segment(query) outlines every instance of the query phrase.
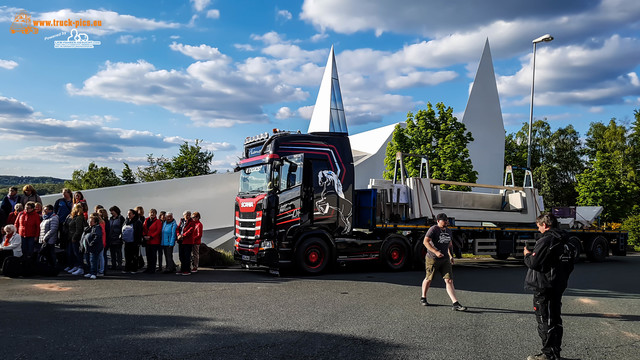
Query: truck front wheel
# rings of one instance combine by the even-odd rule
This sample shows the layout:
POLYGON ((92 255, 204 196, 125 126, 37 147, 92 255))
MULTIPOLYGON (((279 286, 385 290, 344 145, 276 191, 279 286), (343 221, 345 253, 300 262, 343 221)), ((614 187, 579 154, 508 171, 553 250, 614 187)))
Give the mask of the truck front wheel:
POLYGON ((384 243, 381 249, 381 253, 382 259, 385 265, 390 269, 395 271, 403 269, 407 264, 410 257, 410 253, 409 248, 406 242, 400 238, 396 237, 389 237, 384 243))
POLYGON ((329 261, 330 252, 326 242, 319 238, 312 237, 304 240, 297 249, 296 254, 296 262, 300 270, 309 274, 317 274, 322 272, 326 267, 329 261))
POLYGON ((604 261, 608 253, 607 241, 601 236, 599 236, 594 239, 591 247, 591 251, 587 252, 588 257, 590 261, 595 262, 600 262, 604 261))

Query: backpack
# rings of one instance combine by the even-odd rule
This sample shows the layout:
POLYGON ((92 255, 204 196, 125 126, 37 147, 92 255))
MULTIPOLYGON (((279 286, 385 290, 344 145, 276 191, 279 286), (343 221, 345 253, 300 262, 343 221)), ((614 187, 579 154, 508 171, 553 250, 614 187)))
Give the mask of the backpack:
POLYGON ((134 242, 134 231, 133 224, 127 224, 125 223, 122 228, 122 231, 121 236, 124 242, 129 243, 134 242))

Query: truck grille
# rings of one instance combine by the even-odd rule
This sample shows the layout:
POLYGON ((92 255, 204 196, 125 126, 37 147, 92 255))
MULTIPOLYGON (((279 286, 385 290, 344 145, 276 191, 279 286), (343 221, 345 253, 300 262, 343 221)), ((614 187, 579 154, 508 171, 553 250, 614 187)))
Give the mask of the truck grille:
POLYGON ((262 222, 262 215, 261 206, 258 205, 255 212, 242 212, 236 211, 235 224, 235 235, 239 243, 243 245, 252 245, 256 243, 256 240, 260 239, 260 233, 262 222))

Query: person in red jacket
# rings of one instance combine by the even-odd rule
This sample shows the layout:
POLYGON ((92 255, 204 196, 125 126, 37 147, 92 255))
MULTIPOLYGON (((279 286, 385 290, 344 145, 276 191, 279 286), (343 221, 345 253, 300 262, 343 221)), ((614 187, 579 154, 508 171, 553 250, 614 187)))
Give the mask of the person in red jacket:
POLYGON ((194 234, 194 242, 192 252, 192 268, 191 272, 195 274, 198 270, 199 260, 199 249, 203 233, 203 225, 200 221, 201 216, 199 212, 196 211, 192 213, 192 219, 195 225, 194 234))
POLYGON ((162 221, 157 218, 157 209, 150 209, 149 213, 149 217, 144 220, 143 227, 143 238, 146 245, 147 267, 144 273, 155 273, 156 265, 157 255, 161 248, 160 248, 162 232, 162 221))
POLYGON ((35 243, 35 239, 39 238, 41 217, 35 212, 35 202, 26 202, 24 211, 19 214, 15 224, 18 230, 19 235, 22 237, 22 246, 23 256, 29 258, 33 255, 35 243))
POLYGON ((177 229, 177 240, 179 244, 179 256, 181 264, 181 270, 175 274, 182 275, 191 275, 190 266, 192 249, 194 240, 195 224, 192 220, 190 211, 185 211, 177 229))
POLYGON ((8 224, 15 225, 18 216, 23 212, 24 208, 24 206, 20 203, 16 203, 14 209, 15 209, 13 212, 9 213, 6 224, 10 225, 8 224))

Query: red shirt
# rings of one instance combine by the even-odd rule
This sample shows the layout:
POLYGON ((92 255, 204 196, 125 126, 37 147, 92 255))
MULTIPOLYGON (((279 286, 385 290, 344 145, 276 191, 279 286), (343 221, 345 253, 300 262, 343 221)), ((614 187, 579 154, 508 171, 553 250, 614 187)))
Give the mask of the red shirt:
POLYGON ((181 240, 183 244, 194 244, 195 222, 190 219, 189 219, 184 226, 184 227, 180 233, 180 227, 177 228, 177 235, 181 235, 183 236, 181 240))
POLYGON ((151 218, 146 218, 143 224, 143 236, 148 236, 151 238, 147 242, 147 244, 152 245, 161 245, 162 229, 162 221, 157 218, 151 224, 151 218))
POLYGON ((203 225, 199 220, 195 220, 194 238, 194 244, 201 244, 201 240, 203 235, 203 225))
POLYGON ((22 237, 39 237, 40 229, 40 224, 41 220, 39 215, 34 211, 29 212, 26 210, 19 214, 15 224, 18 230, 18 234, 22 237))

